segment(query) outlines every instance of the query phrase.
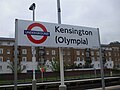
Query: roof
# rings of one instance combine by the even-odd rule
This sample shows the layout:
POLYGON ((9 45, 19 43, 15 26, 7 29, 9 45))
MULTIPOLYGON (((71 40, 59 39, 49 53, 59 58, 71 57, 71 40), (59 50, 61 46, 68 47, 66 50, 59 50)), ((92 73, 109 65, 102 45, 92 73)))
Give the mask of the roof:
POLYGON ((0 41, 15 41, 15 38, 12 38, 0 37, 0 41))

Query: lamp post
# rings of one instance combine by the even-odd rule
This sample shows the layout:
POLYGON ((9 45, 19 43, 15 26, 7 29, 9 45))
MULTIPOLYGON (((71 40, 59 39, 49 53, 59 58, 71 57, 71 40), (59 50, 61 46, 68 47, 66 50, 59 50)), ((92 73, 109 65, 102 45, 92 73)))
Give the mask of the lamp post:
MULTIPOLYGON (((59 86, 59 90, 66 90, 66 85, 64 83, 64 71, 63 58, 62 49, 63 48, 59 47, 59 51, 60 65, 60 73, 61 81, 61 85, 59 86)), ((58 14, 58 24, 61 24, 61 13, 60 4, 60 0, 57 0, 57 4, 58 14)))
POLYGON ((33 11, 33 21, 35 21, 35 8, 36 6, 34 2, 29 8, 29 10, 33 11))
MULTIPOLYGON (((36 84, 35 73, 35 69, 33 64, 33 75, 32 86, 32 90, 37 90, 36 88, 36 84)), ((33 21, 35 21, 35 8, 36 6, 34 2, 29 8, 29 10, 33 11, 33 21)), ((35 62, 36 61, 35 52, 35 48, 36 47, 32 46, 32 54, 33 54, 32 58, 32 62, 35 62)))

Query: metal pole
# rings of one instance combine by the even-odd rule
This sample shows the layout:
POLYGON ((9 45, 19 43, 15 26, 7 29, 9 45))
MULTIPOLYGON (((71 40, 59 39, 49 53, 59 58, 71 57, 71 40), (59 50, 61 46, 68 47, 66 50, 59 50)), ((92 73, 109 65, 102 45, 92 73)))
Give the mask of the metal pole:
MULTIPOLYGON (((59 47, 59 51, 60 65, 60 73, 61 81, 61 85, 59 86, 59 90, 66 90, 66 85, 64 85, 64 69, 63 60, 62 49, 63 48, 59 47)), ((58 24, 61 24, 61 13, 60 4, 60 0, 57 0, 57 4, 58 14, 58 24)))
MULTIPOLYGON (((35 67, 33 65, 33 75, 32 86, 32 90, 37 90, 36 84, 35 73, 35 67)), ((32 58, 33 64, 36 60, 35 55, 35 48, 36 47, 32 46, 32 54, 33 54, 32 58)), ((33 10, 33 21, 35 21, 35 3, 33 3, 31 7, 33 8, 30 10, 33 10)))
POLYGON ((33 10, 33 21, 35 21, 35 7, 33 10))
POLYGON ((18 59, 17 57, 18 51, 17 49, 18 45, 17 47, 18 37, 17 39, 18 33, 17 34, 18 29, 17 31, 18 27, 18 22, 16 18, 15 23, 15 42, 14 49, 15 47, 14 56, 15 56, 14 61, 14 90, 17 90, 17 63, 18 59))
POLYGON ((99 28, 98 29, 97 28, 98 32, 99 37, 98 35, 99 39, 99 43, 100 47, 99 50, 100 56, 100 60, 101 72, 102 84, 102 90, 105 90, 105 86, 104 73, 104 68, 102 59, 102 55, 101 46, 100 39, 99 28))
POLYGON ((60 4, 60 0, 57 0, 57 4, 58 14, 58 24, 61 24, 61 11, 60 4))

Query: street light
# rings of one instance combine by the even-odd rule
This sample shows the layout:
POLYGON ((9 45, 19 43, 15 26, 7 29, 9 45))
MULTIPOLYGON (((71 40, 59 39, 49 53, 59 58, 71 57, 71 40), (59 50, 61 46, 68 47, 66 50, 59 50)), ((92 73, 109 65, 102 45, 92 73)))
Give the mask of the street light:
POLYGON ((35 3, 33 3, 29 8, 29 10, 34 10, 35 8, 35 3))
POLYGON ((34 2, 29 8, 29 10, 32 10, 33 12, 33 21, 35 21, 35 8, 36 6, 34 2))
MULTIPOLYGON (((37 90, 36 86, 35 73, 35 69, 33 69, 33 75, 32 86, 32 90, 37 90)), ((32 10, 33 12, 33 21, 35 21, 35 8, 36 6, 34 2, 29 8, 29 10, 32 10)), ((32 52, 33 56, 32 57, 32 61, 35 62, 36 61, 35 54, 35 48, 36 47, 32 46, 32 52)))

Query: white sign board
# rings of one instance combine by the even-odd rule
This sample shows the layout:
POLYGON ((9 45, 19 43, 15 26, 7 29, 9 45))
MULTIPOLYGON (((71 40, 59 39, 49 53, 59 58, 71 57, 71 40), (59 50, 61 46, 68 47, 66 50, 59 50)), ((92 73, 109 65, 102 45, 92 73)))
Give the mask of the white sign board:
POLYGON ((16 27, 17 27, 16 30, 18 41, 18 45, 23 46, 38 46, 55 47, 66 47, 83 48, 96 48, 100 47, 99 44, 99 40, 98 36, 99 33, 97 28, 84 27, 80 26, 76 26, 60 24, 50 23, 41 22, 37 22, 21 20, 17 20, 16 27))

